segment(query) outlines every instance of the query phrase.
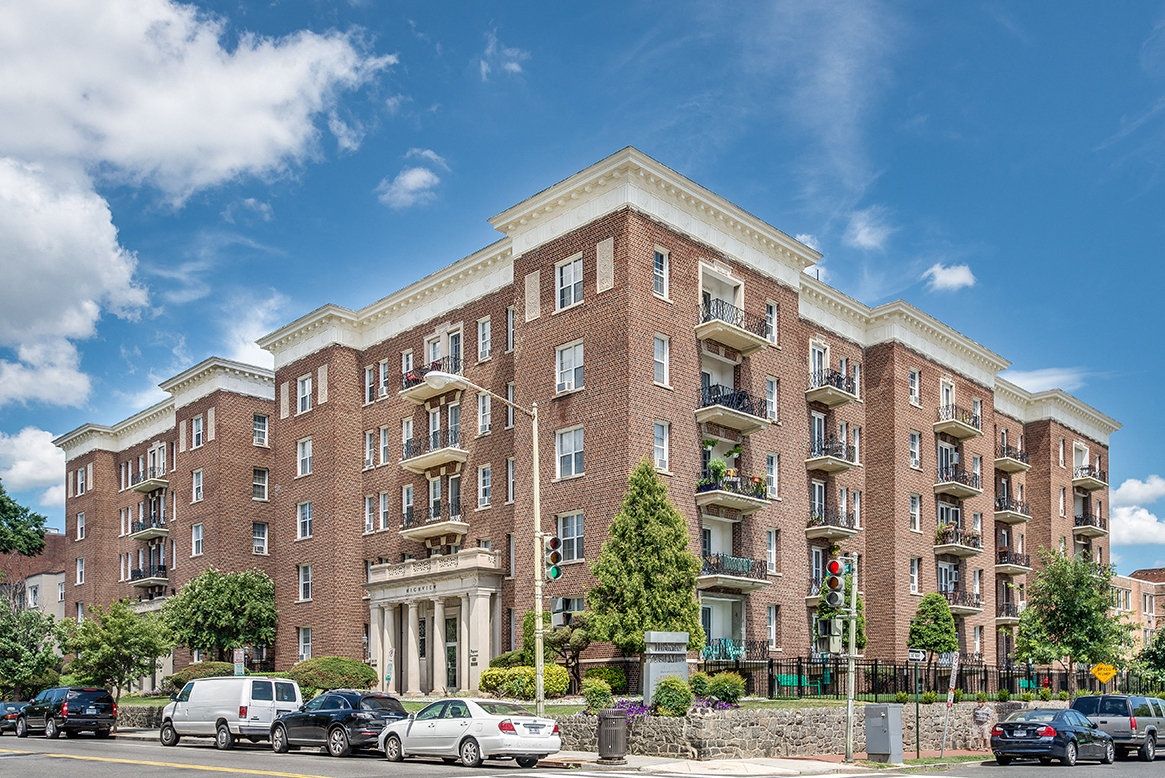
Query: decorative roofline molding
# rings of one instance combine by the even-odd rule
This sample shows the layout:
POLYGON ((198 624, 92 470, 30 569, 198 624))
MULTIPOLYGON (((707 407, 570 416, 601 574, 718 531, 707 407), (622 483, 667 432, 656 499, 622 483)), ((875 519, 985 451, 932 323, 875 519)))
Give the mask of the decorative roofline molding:
POLYGON ((997 376, 995 382, 996 397, 1013 403, 1020 419, 1026 423, 1044 420, 1055 421, 1108 447, 1111 434, 1121 429, 1123 425, 1107 415, 1060 389, 1054 389, 1036 393, 1029 392, 1021 387, 997 376))

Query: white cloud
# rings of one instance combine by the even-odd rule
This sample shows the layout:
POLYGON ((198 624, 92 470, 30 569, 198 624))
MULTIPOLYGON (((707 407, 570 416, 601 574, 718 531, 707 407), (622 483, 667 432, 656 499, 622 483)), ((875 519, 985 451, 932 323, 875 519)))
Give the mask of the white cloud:
POLYGON ((1120 506, 1132 506, 1152 504, 1165 497, 1165 478, 1155 474, 1150 476, 1144 481, 1133 478, 1127 479, 1111 494, 1110 502, 1113 507, 1120 506))
POLYGON ((804 233, 795 235, 795 240, 820 252, 821 246, 817 237, 811 234, 804 233))
POLYGON ((229 359, 267 368, 273 367, 274 359, 271 353, 259 347, 254 341, 274 330, 281 322, 281 313, 291 300, 272 288, 267 296, 258 298, 248 294, 235 295, 224 307, 225 341, 226 354, 229 359))
POLYGON ((63 509, 65 505, 65 486, 63 482, 54 486, 49 487, 43 491, 38 501, 39 507, 63 509))
POLYGON ((411 102, 413 99, 402 94, 398 94, 386 98, 385 103, 389 114, 393 115, 397 114, 402 106, 406 102, 411 102))
POLYGON ((511 75, 516 75, 524 72, 520 63, 529 59, 532 55, 527 51, 517 48, 507 47, 500 44, 495 30, 486 31, 487 46, 479 61, 479 70, 482 81, 486 81, 495 67, 511 75))
POLYGON ((1057 367, 1032 370, 1021 370, 1009 369, 999 374, 1003 378, 1031 392, 1040 392, 1057 388, 1067 391, 1072 391, 1085 385, 1085 379, 1092 374, 1083 368, 1069 367, 1057 367))
POLYGON ((52 444, 55 434, 29 425, 13 436, 0 432, 0 479, 8 492, 21 492, 60 485, 63 490, 63 477, 65 462, 64 452, 52 444))
POLYGON ((973 287, 976 283, 976 279, 968 265, 964 264, 945 266, 940 263, 936 263, 922 274, 921 279, 929 279, 928 288, 933 291, 953 291, 967 287, 973 287))
POLYGON ((882 206, 872 206, 862 210, 854 211, 851 215, 849 224, 842 240, 848 245, 865 250, 883 250, 888 239, 896 229, 888 223, 889 212, 882 206))
POLYGON ((352 126, 340 119, 336 114, 331 113, 328 123, 329 129, 337 139, 338 146, 341 151, 350 152, 358 150, 364 137, 364 131, 360 125, 352 126))
POLYGON ((391 208, 397 209, 430 202, 436 198, 436 194, 433 190, 440 182, 440 178, 428 168, 420 167, 406 167, 390 182, 387 177, 381 181, 375 191, 379 195, 378 200, 391 208))
POLYGON ((447 170, 450 170, 449 166, 444 158, 440 156, 431 150, 418 148, 412 148, 406 153, 405 158, 411 158, 418 157, 431 162, 447 170))
POLYGON ((1116 546, 1131 546, 1165 544, 1165 523, 1144 507, 1136 506, 1114 507, 1109 518, 1111 533, 1111 545, 1116 546))

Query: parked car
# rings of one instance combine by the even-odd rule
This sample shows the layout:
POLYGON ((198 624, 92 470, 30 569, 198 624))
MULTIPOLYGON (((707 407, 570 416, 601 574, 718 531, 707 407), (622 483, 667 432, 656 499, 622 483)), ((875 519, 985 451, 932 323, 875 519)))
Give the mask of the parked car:
POLYGON ((0 734, 8 730, 15 730, 15 724, 18 714, 23 708, 27 706, 28 702, 6 702, 0 703, 0 734))
POLYGON ((57 738, 62 731, 70 737, 81 731, 90 731, 100 738, 108 737, 116 719, 117 710, 113 697, 107 690, 100 688, 74 687, 55 687, 42 691, 19 712, 15 721, 16 737, 25 738, 32 732, 42 732, 47 738, 57 738))
POLYGON ((991 748, 999 765, 1006 765, 1016 758, 1038 758, 1041 763, 1048 764, 1056 758, 1065 766, 1074 766, 1078 759, 1098 760, 1105 765, 1115 761, 1115 748, 1112 737, 1102 731, 1078 711, 1070 709, 1036 709, 1014 712, 991 729, 991 748))
POLYGON ((522 768, 534 767, 540 759, 561 749, 561 740, 557 723, 553 719, 539 718, 520 705, 484 699, 451 699, 435 702, 403 720, 387 725, 380 737, 380 747, 389 761, 398 762, 409 756, 439 756, 449 763, 458 759, 467 767, 477 767, 487 758, 513 757, 522 768))
POLYGON ((1122 694, 1077 697, 1071 707, 1098 725, 1100 729, 1113 737, 1118 758, 1123 758, 1132 750, 1138 751, 1139 757, 1146 762, 1155 760, 1157 743, 1161 732, 1165 732, 1165 702, 1157 698, 1122 694))
POLYGON ((298 683, 291 679, 245 676, 194 678, 163 708, 159 737, 163 746, 175 746, 182 737, 214 737, 216 749, 225 750, 233 748, 238 737, 245 737, 252 742, 261 742, 269 737, 272 723, 280 716, 295 710, 303 703, 298 683))
POLYGON ((271 725, 270 738, 274 752, 283 753, 296 746, 325 746, 332 757, 348 756, 355 749, 378 746, 380 734, 387 724, 407 717, 407 713, 398 699, 380 692, 345 689, 336 689, 322 693, 294 711, 281 716, 271 725))

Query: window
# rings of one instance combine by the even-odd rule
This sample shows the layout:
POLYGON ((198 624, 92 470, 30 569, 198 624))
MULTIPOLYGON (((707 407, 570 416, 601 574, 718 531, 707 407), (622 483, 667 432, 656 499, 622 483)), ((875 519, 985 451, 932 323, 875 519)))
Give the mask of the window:
POLYGON ((364 370, 365 403, 373 403, 376 397, 376 382, 375 371, 373 367, 366 367, 364 370))
POLYGON ((80 585, 84 583, 85 567, 83 556, 76 559, 76 584, 80 585))
POLYGON ((511 503, 514 501, 515 487, 515 461, 512 457, 506 459, 507 467, 507 503, 511 503))
POLYGON ((192 525, 191 529, 192 533, 192 549, 191 556, 200 556, 203 552, 203 525, 201 523, 192 525))
POLYGON ((310 601, 312 598, 312 565, 298 565, 299 595, 299 601, 310 601))
POLYGON ((203 500, 203 471, 200 469, 192 472, 192 502, 197 502, 203 500))
POLYGON ((35 608, 39 607, 39 586, 29 586, 27 590, 27 608, 35 608))
POLYGON ((260 522, 253 522, 253 554, 262 555, 267 554, 267 550, 268 524, 260 522))
POLYGON ((375 433, 372 431, 365 431, 364 436, 364 460, 363 467, 367 469, 374 467, 375 442, 375 433))
POLYGON ((811 491, 810 498, 811 506, 811 515, 818 517, 824 517, 826 509, 826 486, 824 482, 815 480, 810 483, 811 491))
POLYGON ((1065 442, 1064 438, 1059 438, 1059 467, 1065 467, 1065 442))
POLYGON ((311 437, 297 442, 297 462, 298 460, 297 472, 298 476, 304 476, 312 473, 312 442, 311 437))
POLYGON ((656 335, 654 339, 654 379, 655 383, 663 385, 669 385, 669 381, 670 343, 668 338, 662 336, 656 335))
POLYGON ((982 591, 982 577, 983 569, 977 569, 973 571, 973 594, 980 595, 982 591))
POLYGON ((913 468, 921 468, 921 434, 916 431, 910 431, 910 463, 913 468))
POLYGON ((513 307, 507 307, 507 343, 506 348, 507 352, 512 351, 514 347, 514 336, 515 316, 513 307))
POLYGON ((768 572, 772 573, 777 571, 777 547, 779 530, 775 529, 766 530, 767 552, 766 563, 768 572))
POLYGON ((556 392, 562 392, 584 387, 584 357, 583 342, 579 342, 560 347, 556 351, 556 359, 557 375, 556 392))
POLYGON ((298 634, 299 654, 299 661, 304 661, 311 658, 312 654, 312 631, 310 627, 301 627, 297 629, 298 634))
POLYGON ((919 593, 919 576, 921 564, 921 559, 916 557, 910 559, 910 593, 919 593))
POLYGON ((861 464, 861 427, 854 427, 852 440, 854 452, 854 463, 861 464))
POLYGON ((298 503, 297 510, 298 519, 297 526, 297 539, 303 539, 312 537, 312 502, 298 503))
POLYGON ((921 511, 921 496, 917 494, 910 494, 910 529, 914 531, 921 531, 920 527, 921 521, 920 517, 921 511))
POLYGON ((1064 517, 1065 513, 1065 499, 1066 491, 1065 487, 1060 487, 1059 492, 1059 515, 1064 517))
MULTIPOLYGON (((514 406, 506 405, 506 428, 508 429, 514 427, 514 406)), ((514 402, 514 395, 515 389, 513 381, 506 384, 507 386, 506 398, 510 403, 514 402)))
POLYGON ((564 561, 580 560, 585 558, 584 553, 584 538, 583 515, 582 511, 563 515, 559 517, 559 536, 562 542, 562 556, 564 561))
POLYGON ((76 540, 81 540, 85 538, 85 513, 77 513, 77 519, 76 540))
POLYGON ((82 623, 84 616, 84 610, 82 602, 76 602, 76 620, 78 624, 82 623))
POLYGON ((583 464, 584 436, 582 427, 556 433, 556 440, 558 471, 557 478, 565 478, 580 475, 584 472, 583 464))
POLYGON ((776 636, 778 609, 778 606, 774 604, 767 605, 767 627, 768 645, 769 649, 776 648, 777 643, 776 636))
POLYGON ((855 528, 861 528, 861 501, 862 493, 856 490, 852 492, 854 523, 855 528))
POLYGON ((428 480, 428 496, 430 515, 434 517, 440 516, 441 512, 441 494, 442 480, 439 477, 428 480))
POLYGON ((557 309, 562 309, 583 301, 583 286, 582 257, 567 261, 556 267, 557 285, 557 309))
POLYGON ((515 558, 515 544, 514 537, 511 533, 506 535, 507 541, 508 573, 507 577, 512 578, 515 576, 515 567, 516 563, 515 558))
POLYGON ((382 426, 379 430, 380 456, 381 465, 389 463, 390 451, 389 434, 387 426, 382 426))
POLYGON ((770 499, 777 498, 779 491, 779 454, 766 454, 766 471, 767 495, 770 499))
POLYGON ((449 478, 449 491, 448 495, 449 505, 449 514, 451 520, 459 518, 461 514, 461 475, 451 475, 449 478))
POLYGON ((920 372, 916 369, 909 370, 909 399, 911 403, 920 404, 920 372))
POLYGON ((973 632, 974 638, 974 653, 978 654, 982 653, 982 646, 984 630, 983 625, 976 625, 973 632))
POLYGON ((58 583, 58 602, 63 602, 65 599, 65 583, 58 583))
POLYGON ((268 446, 268 416, 263 414, 253 414, 253 439, 254 445, 261 446, 268 446))
POLYGON ((478 434, 483 435, 490 432, 491 418, 491 398, 488 394, 482 393, 477 394, 478 404, 478 434))
POLYGON ((861 397, 861 364, 854 364, 852 373, 853 377, 854 396, 861 397))
POLYGON ((660 422, 656 421, 654 425, 654 456, 656 469, 668 471, 669 438, 670 436, 670 424, 666 422, 660 422))
POLYGON ((379 375, 378 386, 378 392, 379 396, 388 396, 389 377, 388 364, 387 360, 383 360, 378 363, 378 371, 379 375))
MULTIPOLYGON (((977 511, 971 514, 971 529, 975 530, 975 532, 983 532, 983 514, 977 511)), ((1023 551, 1022 547, 1019 551, 1023 551)))
POLYGON ((491 470, 490 465, 484 465, 478 468, 478 499, 479 507, 488 507, 490 503, 491 477, 491 470))
POLYGON ((377 512, 376 497, 371 495, 366 495, 364 499, 364 533, 372 533, 375 529, 375 523, 377 512))
POLYGON ((777 315, 777 305, 770 303, 766 305, 766 339, 773 343, 777 343, 777 326, 778 322, 777 315))
POLYGON ((401 371, 402 375, 409 372, 413 369, 413 355, 411 350, 401 352, 401 371))
POLYGON ((665 298, 668 297, 669 273, 669 258, 668 254, 657 249, 654 253, 653 284, 653 290, 655 294, 665 298))
POLYGON ((774 378, 766 378, 766 418, 772 421, 777 421, 778 415, 779 380, 774 378))
POLYGON ((202 416, 197 416, 192 419, 192 448, 197 448, 203 445, 203 439, 204 421, 202 416))
POLYGON ((297 383, 298 413, 302 413, 311 409, 311 401, 312 379, 310 375, 298 379, 297 383))
MULTIPOLYGON (((406 525, 412 521, 414 504, 413 485, 406 485, 402 487, 402 518, 406 525)), ((380 498, 381 502, 381 529, 387 528, 387 493, 382 493, 380 498)))
POLYGON ((491 323, 489 317, 478 321, 478 360, 484 360, 490 357, 491 353, 491 323))
POLYGON ((119 572, 119 581, 124 581, 126 577, 127 558, 127 554, 119 554, 119 561, 120 565, 119 572))
POLYGON ((268 477, 269 473, 267 469, 253 468, 253 499, 264 501, 268 500, 268 477))

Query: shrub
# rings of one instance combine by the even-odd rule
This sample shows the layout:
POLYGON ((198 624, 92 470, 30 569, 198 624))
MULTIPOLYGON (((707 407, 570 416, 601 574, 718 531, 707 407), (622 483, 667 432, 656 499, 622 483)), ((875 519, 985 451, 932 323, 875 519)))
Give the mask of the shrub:
POLYGON ((175 691, 180 691, 191 679, 218 676, 228 676, 234 673, 234 663, 211 661, 206 661, 193 664, 169 677, 170 687, 175 691))
POLYGON ((996 700, 1000 702, 1007 702, 1011 699, 1011 694, 1009 690, 1005 688, 999 690, 996 696, 996 700))
POLYGON ((654 711, 660 715, 675 717, 685 716, 693 700, 693 694, 687 682, 677 676, 668 676, 660 681, 656 687, 652 700, 654 711))
POLYGON ((1052 700, 1052 693, 1050 688, 1044 687, 1039 690, 1039 700, 1046 702, 1052 700))
POLYGON ((746 690, 746 683, 743 677, 733 672, 721 672, 711 678, 708 691, 710 697, 734 705, 739 703, 746 690))
POLYGON ((926 691, 921 696, 921 703, 929 705, 935 703, 937 698, 935 692, 931 691, 926 691))
POLYGON ((953 692, 953 701, 956 703, 962 702, 964 695, 964 691, 960 688, 956 688, 953 692))
POLYGON ((1033 698, 1032 692, 1028 691, 1021 694, 1021 700, 1026 703, 1027 702, 1031 702, 1033 698))
POLYGON ((627 681, 625 671, 619 667, 592 667, 587 670, 584 675, 585 678, 593 678, 605 681, 610 687, 612 692, 616 694, 627 692, 627 681))
POLYGON ((613 703, 612 687, 603 679, 591 677, 593 678, 585 678, 582 684, 582 693, 586 702, 586 710, 593 712, 612 707, 613 703))
POLYGON ((523 666, 523 652, 519 650, 501 654, 491 660, 489 664, 490 668, 506 668, 523 666))
POLYGON ((708 698, 710 693, 711 679, 706 673, 698 671, 690 674, 688 682, 692 692, 698 698, 704 699, 708 698))
POLYGON ((988 698, 987 694, 984 692, 978 692, 975 696, 976 702, 986 702, 988 698))
POLYGON ((494 667, 490 667, 482 672, 479 684, 480 690, 487 693, 495 693, 502 687, 507 675, 507 669, 494 667))
MULTIPOLYGON (((528 700, 535 697, 535 667, 522 666, 500 670, 504 674, 496 690, 506 697, 528 700)), ((567 692, 570 680, 569 674, 563 666, 548 663, 544 667, 544 694, 548 698, 561 696, 567 692)))
POLYGON ((363 662, 343 657, 332 656, 314 658, 300 662, 292 667, 286 676, 298 683, 305 699, 327 689, 340 688, 367 689, 377 684, 378 677, 376 670, 363 662))
POLYGON ((895 694, 895 702, 899 704, 904 704, 908 703, 909 699, 909 693, 900 691, 895 694))
POLYGON ((1061 690, 1057 696, 1060 701, 1065 701, 1065 702, 1069 700, 1069 692, 1061 690))

